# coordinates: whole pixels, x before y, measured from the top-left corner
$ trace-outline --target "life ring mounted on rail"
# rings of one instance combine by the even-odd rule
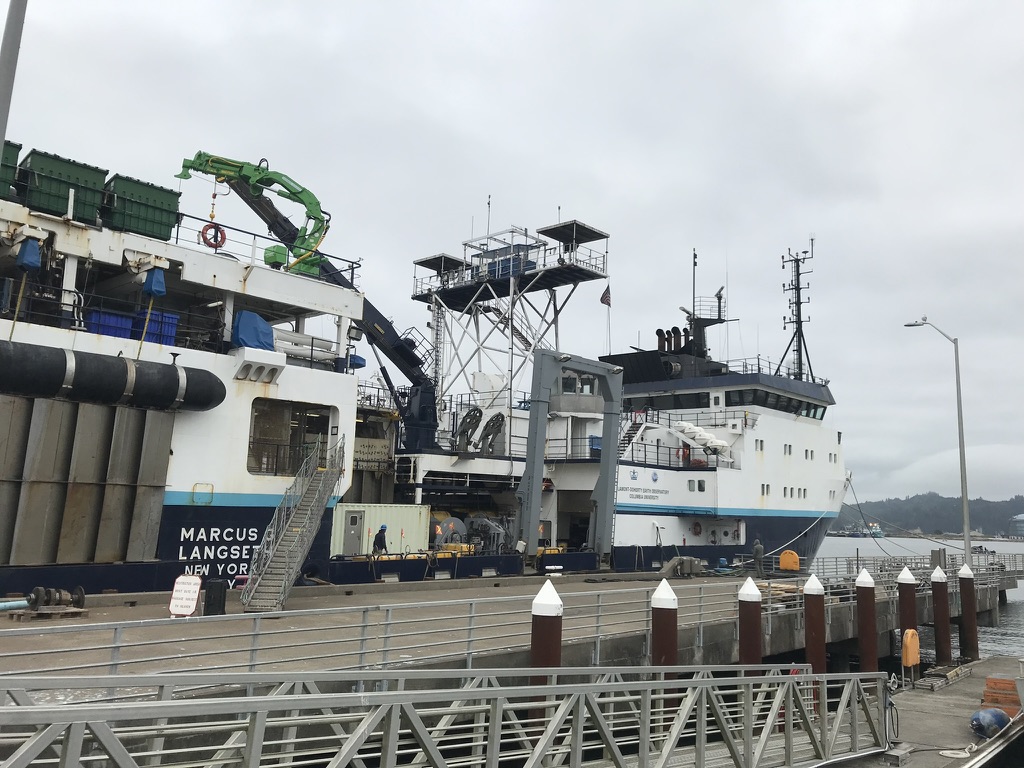
[[[692,531],[695,536],[700,536],[702,532],[702,528],[700,522],[694,522],[692,526]]]
[[[219,225],[211,222],[203,227],[200,233],[203,244],[214,249],[221,249],[226,243],[227,237],[225,229]]]

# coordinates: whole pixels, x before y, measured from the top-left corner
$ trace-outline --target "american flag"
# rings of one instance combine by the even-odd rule
[[[605,305],[611,307],[611,300],[610,285],[605,288],[605,289],[600,298],[600,302]]]

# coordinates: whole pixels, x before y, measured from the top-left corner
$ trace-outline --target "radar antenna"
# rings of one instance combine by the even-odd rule
[[[783,362],[792,348],[793,353],[791,377],[798,380],[814,380],[813,370],[803,331],[803,322],[809,322],[809,318],[805,320],[802,313],[802,306],[810,301],[809,297],[805,297],[804,291],[810,288],[802,283],[802,275],[810,273],[802,271],[803,263],[813,258],[814,238],[810,237],[810,249],[795,253],[789,248],[788,254],[781,257],[783,270],[790,265],[792,275],[791,282],[782,284],[784,292],[791,294],[789,301],[790,317],[784,319],[784,329],[793,328],[793,334],[782,358]],[[781,361],[775,371],[775,375],[779,375],[782,365]],[[806,377],[804,371],[804,362],[808,371]]]

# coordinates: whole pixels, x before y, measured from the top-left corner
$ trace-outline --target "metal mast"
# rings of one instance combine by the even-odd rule
[[[809,290],[809,284],[804,285],[802,281],[804,275],[811,271],[803,271],[803,263],[813,258],[814,237],[811,237],[809,249],[795,253],[789,248],[787,255],[782,256],[782,269],[790,266],[792,276],[790,282],[782,284],[784,292],[790,294],[789,302],[790,316],[784,319],[784,329],[793,328],[793,334],[780,362],[775,371],[775,375],[779,375],[784,361],[791,348],[793,352],[791,376],[797,380],[814,379],[813,370],[803,331],[803,324],[810,321],[803,318],[802,306],[810,301],[809,297],[805,296],[804,291]],[[804,366],[806,360],[806,376]]]

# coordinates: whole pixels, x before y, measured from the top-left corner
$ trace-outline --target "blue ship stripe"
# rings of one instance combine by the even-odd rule
[[[164,506],[219,507],[259,507],[276,508],[281,501],[283,494],[227,493],[208,493],[185,491],[165,491]],[[341,497],[333,496],[328,499],[327,507],[333,507]]]
[[[789,518],[813,519],[820,518],[834,518],[838,516],[838,512],[831,512],[819,510],[792,510],[749,508],[718,508],[717,517]],[[617,503],[615,507],[616,513],[640,516],[647,515],[670,515],[681,516],[685,515],[714,516],[715,512],[706,507],[658,506]]]

